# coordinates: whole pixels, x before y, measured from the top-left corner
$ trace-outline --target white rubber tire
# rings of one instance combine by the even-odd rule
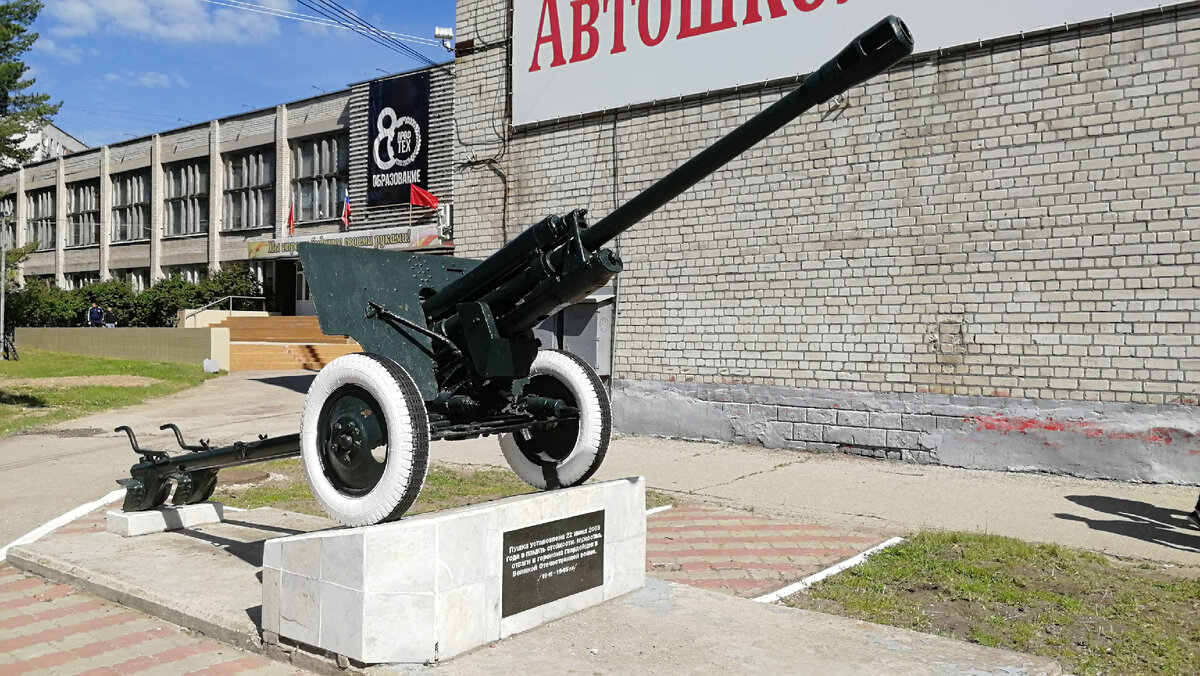
[[[530,376],[550,376],[562,383],[571,393],[579,410],[578,428],[574,445],[569,454],[561,459],[554,470],[560,486],[564,488],[581,484],[591,477],[599,467],[606,453],[611,435],[611,414],[608,395],[595,371],[584,361],[569,353],[553,350],[539,350],[531,367]],[[529,459],[522,450],[513,434],[507,433],[500,436],[500,445],[507,462],[520,478],[535,488],[546,490],[548,485],[543,464]],[[537,430],[529,430],[536,439]]]
[[[391,360],[376,354],[358,353],[338,357],[323,368],[314,379],[307,394],[301,420],[300,447],[305,472],[314,497],[331,517],[348,526],[364,526],[398,519],[409,509],[419,494],[427,475],[430,438],[427,412],[417,386],[404,369]],[[360,387],[372,396],[378,404],[387,429],[383,476],[369,492],[361,496],[349,495],[337,489],[326,474],[319,444],[319,421],[325,404],[339,389],[349,384]]]

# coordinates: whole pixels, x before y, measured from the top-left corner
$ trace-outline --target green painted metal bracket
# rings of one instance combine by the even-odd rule
[[[430,401],[438,395],[438,388],[434,372],[434,342],[427,334],[404,325],[404,321],[423,328],[428,325],[420,304],[423,289],[441,289],[478,265],[479,261],[447,256],[355,248],[306,242],[296,245],[298,250],[323,332],[330,335],[347,335],[353,338],[368,352],[376,353],[394,360],[412,376],[425,400]],[[389,313],[402,320],[389,319]],[[371,309],[373,302],[379,309]]]

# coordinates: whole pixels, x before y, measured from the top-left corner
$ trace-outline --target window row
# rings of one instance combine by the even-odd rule
[[[292,160],[291,199],[296,223],[336,218],[348,191],[348,136],[338,135],[299,140],[291,144]],[[223,161],[223,231],[263,229],[275,226],[275,149],[268,147],[226,155]],[[182,236],[209,232],[210,175],[207,159],[170,164],[163,167],[164,236]],[[126,242],[150,239],[151,178],[149,168],[112,175],[112,242]],[[99,244],[100,213],[100,179],[68,183],[66,191],[66,221],[65,246],[73,247]],[[38,241],[38,251],[54,249],[57,235],[56,192],[52,187],[27,193],[26,241]],[[4,224],[4,235],[10,244],[15,241],[15,228],[12,224],[13,197],[0,200],[0,213],[9,215]]]
[[[130,268],[112,269],[111,276],[112,280],[129,283],[135,293],[139,293],[150,287],[148,266],[140,268]],[[208,266],[204,264],[194,264],[190,265],[164,266],[163,271],[164,277],[178,277],[192,283],[200,283],[208,273]],[[100,282],[100,274],[96,271],[68,273],[64,275],[67,289],[76,290]],[[43,280],[50,284],[54,284],[54,276],[40,276]]]

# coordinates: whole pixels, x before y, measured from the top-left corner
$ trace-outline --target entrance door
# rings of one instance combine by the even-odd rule
[[[298,317],[302,315],[307,316],[316,315],[315,304],[311,297],[311,294],[301,265],[297,265],[295,277],[295,313]]]
[[[296,286],[298,262],[288,260],[275,260],[274,265],[274,288],[268,295],[279,313],[286,316],[296,315]]]

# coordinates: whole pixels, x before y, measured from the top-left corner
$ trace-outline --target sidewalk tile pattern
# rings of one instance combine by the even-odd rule
[[[852,531],[817,525],[789,523],[751,514],[743,514],[698,507],[680,507],[649,515],[647,523],[647,574],[653,577],[747,598],[768,594],[852,557],[886,540],[888,536],[874,532]]]
[[[44,581],[0,561],[0,675],[37,674],[104,676],[122,674],[234,674],[265,675],[307,673],[193,634],[174,625],[107,602],[65,585]],[[649,576],[747,598],[768,594],[851,557],[888,539],[878,532],[851,531],[818,525],[790,523],[755,515],[686,505],[649,515],[647,526],[647,571]],[[104,531],[107,510],[120,507],[117,502],[75,519],[45,537],[76,537]]]
[[[185,674],[271,676],[308,673],[290,666],[239,650],[218,642],[194,635],[174,625],[102,600],[89,594],[27,574],[6,563],[0,563],[0,676],[13,676],[26,674],[108,676],[140,674]]]

